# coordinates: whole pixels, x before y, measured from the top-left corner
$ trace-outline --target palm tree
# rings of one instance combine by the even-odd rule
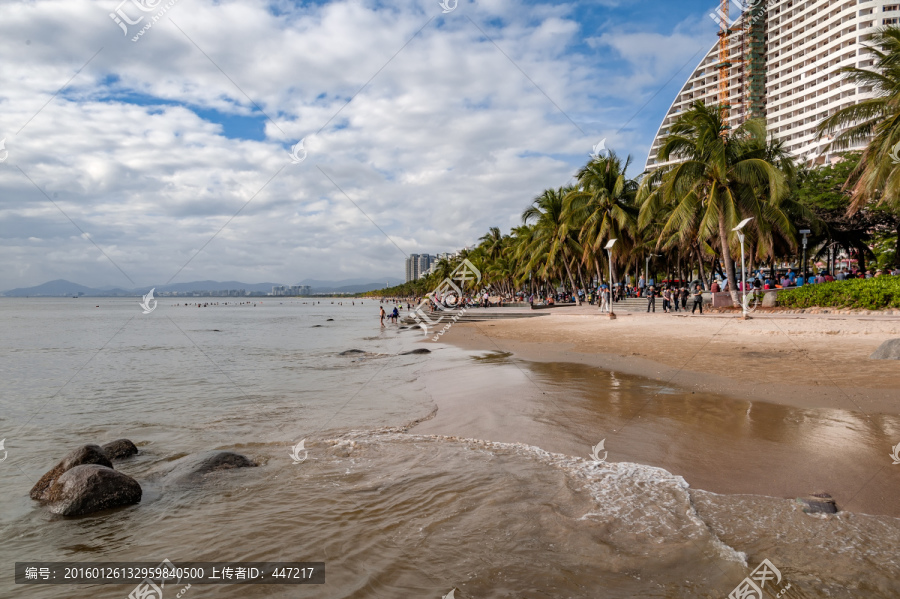
[[[759,189],[755,197],[753,228],[756,232],[755,240],[756,258],[761,262],[774,261],[775,256],[788,254],[797,248],[797,234],[793,222],[799,219],[805,222],[812,223],[819,221],[812,210],[797,201],[795,191],[799,171],[794,158],[786,148],[786,141],[777,139],[770,135],[762,150],[763,158],[778,169],[783,175],[787,185],[787,191],[773,201],[766,185]]]
[[[455,266],[445,258],[439,259],[433,272],[437,281],[442,281],[450,277]]]
[[[523,224],[527,224],[531,220],[535,220],[528,249],[529,256],[528,269],[539,274],[545,279],[552,282],[555,276],[560,277],[564,268],[573,292],[577,289],[570,267],[573,257],[581,254],[582,248],[575,238],[568,222],[563,217],[565,197],[573,190],[566,187],[545,190],[522,215]],[[580,304],[580,300],[575,292],[576,301]]]
[[[514,268],[512,273],[515,285],[521,285],[532,278],[533,274],[533,270],[529,267],[528,248],[531,242],[533,236],[532,231],[533,227],[524,224],[513,228],[509,237],[509,241],[508,246],[505,251],[513,262]]]
[[[498,227],[491,227],[488,233],[483,236],[479,239],[487,257],[492,260],[498,258],[503,246],[503,237]]]
[[[681,160],[677,164],[642,181],[641,197],[643,205],[640,221],[646,224],[663,204],[671,204],[672,210],[661,232],[663,238],[674,231],[683,242],[695,235],[702,241],[718,236],[719,250],[724,262],[732,300],[735,306],[739,305],[734,263],[731,257],[731,230],[743,217],[761,215],[758,192],[764,188],[768,193],[769,201],[776,204],[786,192],[785,176],[765,157],[766,135],[764,122],[750,119],[732,132],[724,122],[717,107],[707,107],[703,102],[697,102],[674,123],[659,152],[660,161]]]
[[[899,153],[895,149],[900,141],[900,27],[884,27],[872,33],[870,51],[875,57],[874,69],[870,70],[854,67],[844,67],[845,80],[859,86],[871,87],[875,96],[838,111],[820,123],[818,129],[820,138],[843,130],[834,137],[828,147],[842,149],[863,143],[867,143],[858,166],[849,177],[845,188],[851,188],[850,212],[854,213],[872,201],[883,202],[896,208],[900,206],[900,170],[894,157]]]
[[[598,157],[587,164],[577,173],[578,187],[566,195],[562,218],[578,231],[578,238],[582,245],[581,261],[585,264],[592,262],[599,280],[603,280],[597,255],[601,254],[605,242],[612,238],[619,238],[622,242],[616,246],[617,251],[625,248],[624,232],[634,224],[634,217],[630,210],[632,201],[638,186],[636,182],[626,178],[626,172],[631,162],[630,155],[623,164],[614,152],[610,151],[608,157]]]

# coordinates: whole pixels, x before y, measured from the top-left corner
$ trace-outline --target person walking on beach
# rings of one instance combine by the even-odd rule
[[[380,319],[381,327],[385,327],[384,320],[386,313],[383,306],[381,306],[380,309]]]
[[[700,285],[696,285],[694,291],[693,297],[694,299],[692,309],[692,315],[694,312],[699,306],[701,316],[703,314],[702,299],[702,293]]]
[[[669,313],[671,304],[672,294],[671,290],[667,286],[662,293],[663,303],[662,301],[663,309],[664,313]]]
[[[655,314],[655,304],[656,292],[654,286],[651,285],[647,290],[648,306],[647,312],[649,313],[652,310]]]

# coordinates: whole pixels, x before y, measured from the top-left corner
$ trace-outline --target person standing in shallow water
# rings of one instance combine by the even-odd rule
[[[380,309],[380,319],[381,327],[385,327],[384,320],[386,313],[383,306],[381,306]]]

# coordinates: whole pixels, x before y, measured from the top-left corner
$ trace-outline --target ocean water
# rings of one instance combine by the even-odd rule
[[[411,424],[431,418],[450,387],[478,383],[477,401],[519,393],[530,383],[561,392],[552,405],[572,401],[567,419],[555,409],[524,411],[515,417],[532,420],[544,431],[577,431],[570,418],[600,429],[645,403],[648,391],[661,387],[635,377],[516,363],[504,354],[476,354],[433,343],[429,355],[399,355],[420,345],[421,332],[379,326],[377,301],[265,299],[240,306],[229,297],[208,308],[165,299],[151,315],[142,314],[136,299],[0,299],[0,434],[9,457],[0,464],[0,597],[126,598],[132,585],[22,586],[11,581],[15,561],[325,561],[326,585],[301,587],[194,585],[184,597],[444,597],[454,588],[454,598],[725,597],[765,558],[778,567],[783,580],[765,589],[783,597],[900,597],[900,519],[846,511],[830,517],[806,515],[792,500],[749,493],[721,494],[696,489],[686,478],[654,465],[614,460],[598,463],[573,447],[551,448],[493,438],[422,434]],[[142,483],[141,504],[78,518],[56,517],[27,497],[32,484],[68,451],[84,443],[102,443],[124,437],[136,442],[142,453],[115,466]],[[237,451],[254,459],[260,467],[218,473],[197,484],[171,486],[158,474],[180,456],[215,449]],[[643,418],[674,439],[704,422],[677,417],[668,411],[708,413],[708,397],[695,399],[664,389],[676,401],[647,411]],[[785,440],[818,417],[814,414],[779,414]],[[308,459],[295,465],[289,452],[303,439]],[[887,468],[877,474],[890,492],[898,473]],[[695,462],[674,456],[670,467],[678,472]],[[722,401],[726,421],[744,408]],[[751,442],[772,433],[750,431]],[[339,355],[350,348],[364,354]]]

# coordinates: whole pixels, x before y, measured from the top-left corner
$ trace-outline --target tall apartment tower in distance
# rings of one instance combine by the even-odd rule
[[[417,280],[425,275],[436,261],[436,257],[428,254],[410,254],[406,260],[406,282]]]
[[[423,277],[430,269],[434,261],[434,257],[427,254],[423,254],[418,257],[418,263],[417,268],[419,277]]]
[[[405,264],[406,282],[416,281],[419,277],[418,264],[419,254],[410,254],[407,258]]]
[[[734,129],[749,118],[766,118],[769,133],[784,141],[788,151],[807,165],[822,164],[835,158],[825,147],[830,138],[816,139],[816,127],[825,118],[845,107],[872,97],[872,89],[845,82],[840,69],[848,66],[871,67],[875,62],[865,45],[877,27],[900,23],[900,0],[751,0],[744,6],[737,0],[722,0],[721,7],[712,16],[719,25],[719,40],[700,62],[674,100],[655,137],[646,164],[648,171],[667,165],[658,161],[658,151],[673,122],[696,101],[721,106],[729,125]]]

